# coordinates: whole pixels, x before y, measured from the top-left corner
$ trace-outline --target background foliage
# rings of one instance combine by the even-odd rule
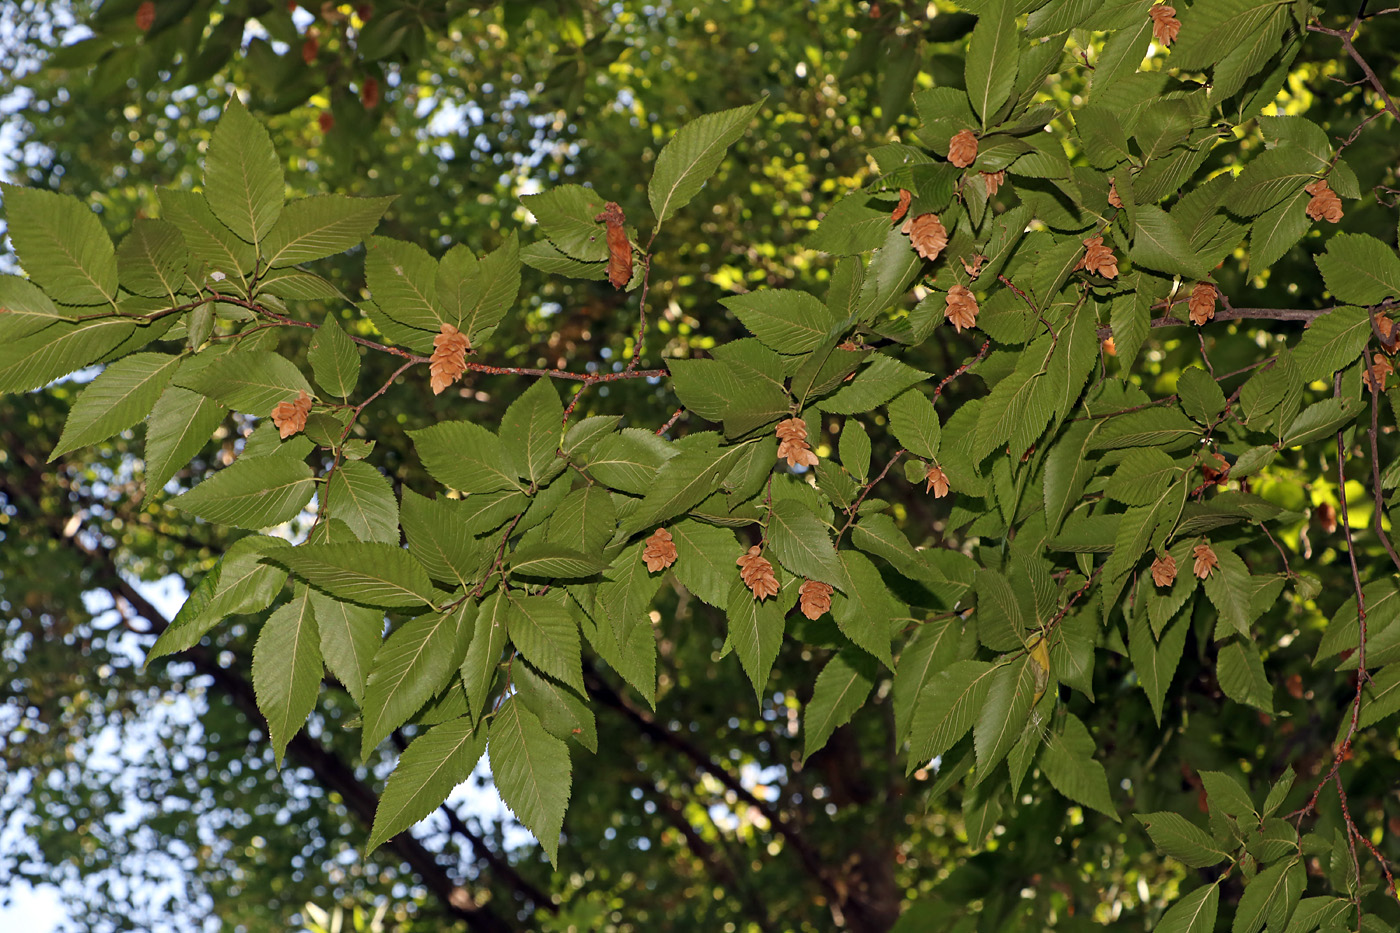
[[[1346,3],[1183,2],[1169,50],[1146,2],[997,0],[961,4],[542,3],[288,7],[251,1],[8,7],[3,92],[17,149],[3,203],[23,280],[3,279],[0,366],[0,594],[5,610],[5,789],[18,876],[67,879],[87,929],[322,924],[303,904],[391,905],[385,921],[406,930],[454,919],[473,929],[884,929],[949,923],[971,929],[1391,929],[1395,763],[1394,563],[1382,534],[1394,411],[1361,373],[1393,347],[1385,312],[1400,291],[1393,204],[1395,15]],[[424,359],[452,287],[488,281],[499,323],[471,328],[474,368],[446,394],[431,394]],[[276,220],[321,212],[353,217],[303,255],[320,278],[243,289],[244,255],[276,253]],[[481,715],[512,690],[490,719],[490,762],[502,795],[544,845],[458,801],[403,835],[482,754]],[[395,576],[439,604],[474,595],[439,618],[309,561],[393,571],[400,524],[420,561]],[[632,289],[613,289],[586,229],[605,200],[619,203],[638,251]],[[653,212],[697,141],[731,145],[712,178],[653,235]],[[303,632],[339,612],[347,633],[372,629],[387,607],[394,635],[308,664]],[[939,259],[924,263],[892,214],[903,188],[951,234]],[[454,663],[500,614],[521,657],[457,680]],[[312,376],[323,404],[306,432],[280,444],[266,416]],[[800,413],[819,464],[805,473],[774,462],[774,423]],[[762,540],[784,590],[760,604],[743,588],[733,559]],[[435,799],[398,809],[387,776],[400,753],[399,782],[441,760]],[[605,375],[576,400],[562,478],[557,426],[575,386],[521,370]],[[648,575],[639,552],[658,522],[680,539],[671,571]],[[803,575],[836,585],[831,613],[810,622],[793,607]],[[444,487],[506,502],[492,518],[449,517]],[[951,287],[970,287],[980,306],[974,329],[941,321]],[[177,574],[194,596],[174,621],[153,605],[153,587]],[[362,676],[397,656],[413,659],[401,698]],[[1188,300],[1203,280],[1220,288],[1213,321],[1190,325]],[[1076,269],[1094,235],[1114,252],[1116,276]],[[1318,177],[1341,197],[1339,222],[1307,215]],[[302,514],[314,473],[330,480],[327,521]],[[279,475],[291,498],[229,500],[241,472],[259,494]],[[193,238],[204,191],[226,251]],[[952,166],[948,143],[964,128],[978,138],[977,162]],[[157,456],[178,415],[208,430]],[[346,437],[325,403],[367,401]],[[607,644],[603,615],[656,648]],[[1219,566],[1198,586],[1191,552],[1207,541]],[[1169,553],[1179,568],[1172,586],[1155,586],[1148,567]],[[297,550],[246,531],[282,521]],[[534,515],[511,508],[514,484],[545,504]],[[358,352],[340,333],[420,355],[382,352]],[[364,855],[380,792],[383,843]],[[930,463],[945,471],[949,497],[925,487]],[[794,392],[809,362],[829,385]],[[431,589],[463,563],[459,594]],[[308,194],[388,200],[295,203]],[[436,302],[404,292],[432,279]],[[488,570],[511,569],[511,596]]]

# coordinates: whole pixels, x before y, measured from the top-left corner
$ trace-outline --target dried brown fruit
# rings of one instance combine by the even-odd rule
[[[625,216],[618,203],[609,201],[605,205],[604,210],[594,217],[595,222],[604,222],[606,229],[606,238],[609,249],[608,278],[616,289],[624,288],[632,276],[632,252],[625,228]]]
[[[1218,291],[1212,283],[1201,282],[1196,284],[1188,301],[1189,317],[1192,323],[1201,326],[1214,318],[1218,295]]]
[[[975,325],[979,308],[978,303],[972,293],[965,285],[952,285],[947,294],[945,313],[948,321],[953,324],[959,334],[965,328],[971,328]]]
[[[1319,527],[1327,534],[1332,534],[1336,532],[1338,526],[1335,508],[1330,503],[1324,502],[1315,509],[1314,514],[1318,521]]]
[[[947,233],[937,214],[931,213],[924,213],[906,220],[900,231],[908,235],[915,250],[923,258],[931,261],[936,259],[948,242]]]
[[[323,133],[328,133],[333,129],[335,122],[333,114],[328,111],[323,111],[318,116],[318,125]]]
[[[960,257],[960,261],[962,264],[966,274],[973,280],[977,279],[988,257],[979,253],[974,255],[971,261]]]
[[[434,351],[430,358],[430,382],[432,390],[435,395],[439,394],[456,381],[466,369],[465,354],[470,345],[468,338],[452,325],[443,322],[440,334],[434,337]]]
[[[1003,169],[995,172],[982,172],[981,177],[983,181],[987,198],[989,199],[995,196],[1001,185],[1005,183],[1006,173]]]
[[[1116,345],[1113,337],[1110,336],[1103,339],[1101,343],[1101,350],[1105,356],[1116,357]]]
[[[1151,566],[1151,576],[1155,585],[1159,587],[1171,586],[1176,578],[1177,570],[1177,565],[1173,557],[1169,554],[1163,554],[1155,559]]]
[[[309,65],[313,63],[319,54],[319,36],[312,30],[303,43],[301,53],[304,63]]]
[[[1115,208],[1123,209],[1124,205],[1116,189],[1116,181],[1110,178],[1110,187],[1108,195],[1108,203]]]
[[[891,223],[898,223],[906,214],[912,200],[912,193],[907,189],[901,188],[899,191],[899,200],[891,215]]]
[[[1219,566],[1218,558],[1212,548],[1206,542],[1193,547],[1194,564],[1193,571],[1195,576],[1203,580],[1209,577],[1212,571]]]
[[[1083,239],[1086,250],[1085,256],[1081,259],[1076,268],[1111,279],[1116,278],[1118,274],[1117,259],[1110,247],[1104,246],[1102,236]]]
[[[1375,331],[1379,336],[1382,350],[1388,355],[1394,355],[1400,345],[1400,333],[1397,333],[1397,323],[1387,315],[1377,310],[1373,315],[1373,320]]]
[[[953,165],[959,168],[967,168],[975,161],[978,148],[978,141],[976,136],[971,130],[963,129],[950,139],[948,159]]]
[[[800,600],[799,605],[802,612],[808,619],[815,620],[830,609],[833,587],[827,583],[811,580],[806,580],[799,589]]]
[[[761,546],[755,545],[737,559],[736,563],[741,569],[741,579],[750,590],[756,600],[761,600],[777,594],[780,589],[771,563],[761,555]]]
[[[807,426],[803,419],[795,417],[781,422],[776,426],[776,433],[780,441],[777,453],[778,459],[786,459],[790,466],[816,467],[819,459],[811,449],[807,439]]]
[[[1159,4],[1152,7],[1149,11],[1149,16],[1153,22],[1153,36],[1163,47],[1169,47],[1176,38],[1181,28],[1181,22],[1175,17],[1176,9],[1168,4]]]
[[[1376,391],[1385,391],[1387,376],[1394,372],[1394,368],[1388,359],[1379,355],[1373,355],[1372,362],[1365,375],[1368,387]]]
[[[302,389],[295,400],[278,403],[271,412],[273,423],[278,428],[280,438],[284,440],[304,429],[312,406],[312,398]]]
[[[672,536],[665,528],[658,528],[648,539],[643,551],[642,556],[649,572],[653,573],[671,566],[677,558],[677,550],[673,542]]]
[[[950,488],[946,475],[939,466],[930,463],[926,475],[926,493],[933,492],[935,498],[942,498],[948,495]]]
[[[378,80],[374,77],[369,77],[364,80],[361,89],[361,99],[363,107],[367,110],[371,110],[376,107],[380,99],[380,88]]]
[[[1312,196],[1306,208],[1306,213],[1312,220],[1324,220],[1330,223],[1337,223],[1343,218],[1343,210],[1340,198],[1330,187],[1326,179],[1320,179],[1304,187],[1305,192]]]
[[[148,32],[152,27],[154,23],[156,12],[154,0],[144,0],[138,7],[135,14],[135,23],[138,29],[142,32]]]

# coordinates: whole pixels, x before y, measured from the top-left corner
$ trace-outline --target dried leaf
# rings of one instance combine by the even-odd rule
[[[946,316],[949,322],[953,324],[959,333],[965,328],[971,328],[975,325],[979,308],[978,303],[972,293],[965,285],[952,285],[946,296]]]
[[[912,193],[907,189],[901,188],[899,194],[899,201],[892,213],[891,218],[891,223],[897,223],[905,216],[912,200]]]
[[[950,141],[949,150],[949,161],[958,168],[967,168],[975,161],[978,148],[978,139],[971,130],[964,129],[953,136]]]
[[[1304,187],[1305,192],[1312,196],[1306,208],[1306,213],[1312,220],[1324,220],[1330,223],[1337,223],[1343,218],[1343,210],[1340,198],[1330,187],[1326,179],[1320,179]]]
[[[960,257],[965,273],[973,280],[977,279],[988,257],[980,253],[974,255],[971,261]]]
[[[312,398],[302,389],[295,400],[278,403],[272,411],[271,418],[278,429],[280,438],[284,440],[304,429],[312,406]]]
[[[1188,301],[1189,315],[1191,321],[1199,327],[1214,318],[1218,294],[1216,287],[1212,283],[1202,282],[1196,284]]]
[[[1115,208],[1123,209],[1124,205],[1116,189],[1116,182],[1110,177],[1110,187],[1108,195],[1108,203]]]
[[[605,224],[607,243],[609,248],[608,279],[616,289],[623,289],[631,278],[631,248],[625,229],[625,217],[621,208],[616,202],[609,201],[605,205],[604,210],[593,218]]]
[[[1006,175],[1005,169],[994,172],[984,172],[980,173],[985,189],[987,198],[989,199],[995,196],[1001,185],[1005,183]]]
[[[918,254],[923,258],[931,261],[936,259],[948,242],[947,233],[937,214],[925,213],[915,217],[908,219],[901,228],[901,232],[910,236],[911,243]]]
[[[741,569],[741,578],[746,586],[751,590],[755,599],[760,600],[777,595],[779,587],[772,565],[767,559],[761,556],[761,546],[755,545],[735,561]]]
[[[1211,547],[1206,542],[1193,547],[1194,562],[1193,569],[1194,575],[1203,580],[1210,576],[1211,572],[1219,566],[1218,558]]]
[[[430,358],[430,381],[432,390],[435,396],[457,381],[466,368],[465,355],[470,346],[467,336],[458,331],[452,324],[442,323],[440,334],[434,338],[434,351]]]
[[[677,558],[677,549],[674,544],[670,533],[665,528],[658,528],[648,540],[642,554],[642,559],[646,564],[649,572],[653,573],[671,566]]]
[[[816,620],[823,614],[830,610],[833,587],[827,583],[811,580],[806,580],[799,589],[801,611],[809,620]]]
[[[1181,28],[1181,23],[1175,16],[1176,10],[1173,6],[1166,4],[1159,4],[1152,7],[1149,11],[1149,15],[1153,22],[1153,35],[1157,42],[1168,48],[1176,38]]]
[[[942,498],[948,495],[950,488],[946,475],[939,466],[930,463],[926,475],[926,493],[932,491],[935,498]]]
[[[1387,376],[1395,371],[1390,361],[1383,356],[1373,355],[1371,364],[1366,373],[1368,387],[1378,391],[1385,391]]]
[[[1397,325],[1389,316],[1377,310],[1373,315],[1373,320],[1376,332],[1379,336],[1382,350],[1388,355],[1394,355],[1400,343],[1400,333],[1396,332]]]
[[[1175,559],[1169,554],[1163,554],[1155,559],[1151,566],[1151,574],[1154,584],[1159,587],[1168,587],[1173,584],[1177,573],[1177,565]]]
[[[1086,248],[1086,253],[1076,268],[1111,279],[1116,278],[1118,274],[1117,259],[1110,247],[1104,246],[1102,237],[1093,237],[1082,240]]]

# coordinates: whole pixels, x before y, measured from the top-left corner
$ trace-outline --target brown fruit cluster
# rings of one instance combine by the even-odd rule
[[[430,358],[430,382],[432,390],[435,395],[439,394],[456,381],[466,369],[465,354],[470,347],[469,339],[452,325],[443,322],[440,334],[434,338],[434,351]]]
[[[819,459],[811,449],[807,439],[807,427],[804,419],[794,417],[778,423],[776,433],[780,441],[777,453],[778,459],[786,459],[791,467],[800,466],[815,467]]]
[[[1076,268],[1111,279],[1117,277],[1118,273],[1117,259],[1110,247],[1104,246],[1102,236],[1083,239],[1086,250],[1085,256],[1081,260]]]
[[[891,215],[891,223],[897,223],[906,215],[912,200],[912,193],[907,189],[901,188],[899,191],[899,200]]]
[[[989,199],[995,196],[1001,185],[1005,183],[1006,175],[1005,169],[993,172],[982,172],[980,175],[983,181],[987,198]]]
[[[594,221],[605,223],[607,243],[609,249],[608,272],[608,280],[617,290],[625,287],[631,277],[632,264],[631,259],[631,248],[625,229],[625,216],[618,203],[609,201],[602,212],[595,216]]]
[[[989,258],[985,255],[978,253],[973,255],[971,261],[965,258],[960,257],[960,261],[963,266],[965,273],[973,280],[977,279],[981,272],[984,265]]]
[[[1218,295],[1218,291],[1212,283],[1201,282],[1196,284],[1188,301],[1189,317],[1193,324],[1200,326],[1214,318]]]
[[[1203,580],[1209,577],[1213,570],[1219,567],[1218,559],[1212,548],[1206,542],[1193,547],[1193,554],[1194,558],[1193,571],[1196,577]]]
[[[975,161],[978,149],[978,139],[971,130],[964,129],[953,136],[950,141],[949,148],[949,161],[958,168],[967,168]]]
[[[312,398],[302,389],[295,400],[282,402],[275,406],[271,414],[274,425],[278,428],[280,438],[284,440],[291,436],[304,430],[312,405]]]
[[[934,261],[948,243],[947,232],[936,213],[924,213],[906,220],[900,231],[909,236],[915,251],[924,259]]]
[[[959,334],[963,329],[975,326],[979,308],[977,301],[971,291],[965,286],[959,284],[951,286],[947,294],[945,314],[948,321],[953,324]]]
[[[1319,179],[1303,188],[1311,197],[1306,207],[1306,213],[1312,220],[1324,220],[1330,223],[1337,223],[1343,218],[1343,210],[1340,198],[1330,187],[1326,179]]]
[[[1176,9],[1172,6],[1164,3],[1152,6],[1148,13],[1153,22],[1153,35],[1157,42],[1168,48],[1176,38],[1181,28],[1181,22],[1175,17]]]
[[[1381,349],[1388,355],[1393,356],[1400,345],[1400,334],[1397,330],[1397,323],[1383,312],[1377,311],[1372,314],[1376,334],[1380,337]]]
[[[830,609],[833,587],[827,583],[811,580],[806,580],[799,589],[800,600],[799,605],[802,612],[808,619],[815,620]]]
[[[1389,360],[1378,354],[1372,356],[1372,362],[1365,374],[1368,386],[1375,391],[1385,391],[1387,377],[1395,371]]]
[[[939,466],[930,463],[926,475],[926,493],[932,492],[935,498],[943,498],[949,494],[950,488],[946,475]]]
[[[1150,568],[1152,580],[1157,587],[1167,587],[1173,584],[1177,574],[1177,565],[1175,559],[1169,554],[1165,554],[1155,559]]]
[[[137,8],[135,16],[135,24],[141,32],[148,32],[152,27],[155,21],[156,11],[154,0],[144,0]]]
[[[759,600],[778,595],[779,587],[774,570],[770,562],[761,555],[761,546],[755,545],[737,559],[736,563],[740,568],[741,579],[752,592],[754,599]]]
[[[677,558],[677,550],[673,542],[672,536],[665,528],[658,528],[648,539],[642,555],[649,572],[653,573],[671,566]]]
[[[1107,200],[1110,205],[1115,208],[1122,209],[1124,205],[1116,189],[1116,181],[1110,177],[1110,187]]]

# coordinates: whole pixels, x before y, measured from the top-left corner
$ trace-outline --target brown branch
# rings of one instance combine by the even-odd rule
[[[1400,121],[1400,110],[1385,89],[1375,72],[1356,49],[1352,39],[1358,22],[1354,21],[1347,30],[1338,30],[1322,27],[1318,22],[1310,23],[1307,27],[1308,31],[1331,36],[1342,42],[1345,51],[1361,69],[1367,81],[1380,97],[1384,107],[1396,120]]]

